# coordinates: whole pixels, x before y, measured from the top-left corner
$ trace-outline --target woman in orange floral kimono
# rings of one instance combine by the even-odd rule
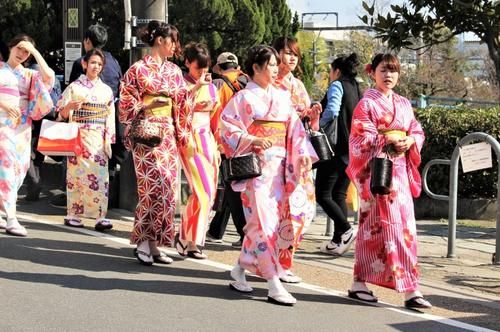
[[[166,59],[180,50],[178,30],[173,26],[153,20],[142,33],[142,40],[151,46],[151,54],[133,64],[124,76],[120,88],[119,120],[127,126],[125,146],[132,151],[137,181],[138,204],[136,208],[134,226],[131,236],[131,244],[138,244],[134,254],[143,265],[151,265],[155,262],[161,264],[170,264],[173,260],[157,247],[172,245],[175,232],[174,219],[175,212],[178,169],[178,145],[183,146],[188,142],[191,130],[191,100],[180,68]],[[161,143],[155,147],[133,142],[129,135],[132,122],[137,117],[141,118],[148,117],[149,121],[160,125],[163,135]]]
[[[409,101],[392,90],[399,80],[400,66],[397,58],[390,54],[377,54],[366,69],[375,81],[375,88],[367,90],[354,111],[349,142],[349,151],[350,161],[346,172],[356,186],[360,196],[360,209],[359,230],[356,242],[354,273],[354,282],[348,293],[349,297],[374,303],[378,300],[367,287],[366,282],[393,289],[399,292],[405,293],[405,306],[409,308],[430,308],[431,304],[425,300],[419,290],[419,278],[417,266],[417,234],[412,197],[418,197],[421,191],[421,183],[418,167],[420,163],[420,153],[424,140],[424,134],[420,125],[415,118]],[[371,174],[370,161],[373,157],[387,154],[393,161],[392,185],[388,195],[374,194],[370,191]]]
[[[300,63],[301,55],[299,46],[296,39],[287,37],[279,37],[273,42],[273,46],[279,55],[280,61],[278,75],[274,82],[274,86],[279,89],[289,93],[293,107],[301,119],[308,117],[311,122],[312,129],[319,130],[319,115],[321,112],[321,106],[319,103],[311,104],[311,101],[303,83],[292,74]],[[294,241],[292,246],[285,248],[280,248],[280,265],[281,263],[280,277],[281,281],[289,283],[297,283],[301,281],[300,277],[293,274],[291,270],[293,263],[293,255],[300,244],[309,224],[301,225],[294,224]]]

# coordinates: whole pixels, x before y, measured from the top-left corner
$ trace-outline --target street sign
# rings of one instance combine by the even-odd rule
[[[79,27],[78,12],[78,8],[68,8],[68,28],[77,28]]]
[[[74,61],[80,58],[82,54],[82,43],[80,42],[65,42],[65,84],[68,84],[71,72],[72,66]]]

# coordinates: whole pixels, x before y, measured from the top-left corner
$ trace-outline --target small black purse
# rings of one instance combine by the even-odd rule
[[[311,143],[319,159],[317,162],[321,162],[331,160],[334,154],[326,135],[322,130],[318,131],[313,131],[310,126],[308,118],[306,116],[304,123],[305,130],[308,134]]]
[[[244,155],[223,160],[221,164],[221,170],[224,181],[236,181],[248,179],[260,176],[262,173],[260,162],[260,159],[256,153],[252,152],[251,153]]]

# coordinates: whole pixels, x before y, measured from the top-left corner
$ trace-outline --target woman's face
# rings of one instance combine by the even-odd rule
[[[399,77],[399,73],[396,71],[391,71],[387,66],[387,62],[381,62],[375,69],[374,73],[372,73],[372,76],[375,81],[376,88],[384,94],[388,95],[397,84]]]
[[[27,50],[21,47],[19,43],[10,49],[9,62],[14,63],[14,67],[24,62],[29,58],[30,54]]]
[[[91,80],[93,80],[98,77],[101,72],[103,68],[103,62],[102,58],[98,55],[93,55],[89,58],[88,62],[84,61],[82,61],[82,65],[84,70],[86,70],[86,76]]]
[[[208,67],[202,68],[201,69],[198,65],[198,61],[195,60],[194,62],[190,63],[190,62],[186,60],[185,64],[189,70],[189,74],[196,80],[199,80],[202,75],[206,74],[208,71]]]
[[[254,69],[255,73],[254,76],[254,80],[257,79],[263,83],[268,84],[275,81],[277,77],[278,73],[278,65],[276,57],[273,54],[267,64],[268,65],[264,64],[261,68],[256,64],[254,64]]]
[[[336,80],[340,77],[340,71],[339,69],[335,69],[332,67],[330,67],[330,71],[329,76],[331,82],[332,80],[332,82]]]
[[[298,64],[298,56],[291,50],[287,47],[284,48],[284,49],[279,52],[279,57],[280,55],[281,62],[280,66],[291,72],[294,71]]]
[[[157,40],[158,40],[158,49],[161,57],[171,57],[174,55],[175,51],[175,43],[173,42],[171,37],[163,37],[159,36]]]

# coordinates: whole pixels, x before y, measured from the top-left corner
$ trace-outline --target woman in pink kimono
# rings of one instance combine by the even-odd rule
[[[54,83],[55,74],[48,66],[39,52],[35,47],[33,39],[26,35],[18,35],[9,42],[10,53],[7,62],[0,61],[0,210],[5,212],[7,221],[0,217],[0,228],[4,228],[9,235],[26,236],[27,232],[25,228],[19,224],[16,215],[16,203],[18,190],[22,184],[30,164],[31,144],[31,128],[32,120],[39,120],[52,109],[53,104],[49,93]],[[34,57],[40,68],[39,72],[26,68],[22,65],[30,56]]]
[[[410,102],[405,98],[394,93],[393,89],[399,80],[400,64],[397,58],[391,54],[377,54],[366,68],[375,82],[375,88],[367,90],[354,111],[349,142],[349,151],[350,161],[346,172],[356,186],[360,196],[359,227],[355,251],[354,282],[348,293],[349,297],[374,303],[378,300],[367,287],[366,282],[393,289],[405,294],[405,306],[409,308],[430,308],[431,304],[425,300],[419,290],[419,279],[417,263],[417,234],[412,197],[418,197],[421,191],[421,183],[418,167],[420,163],[420,153],[424,140],[424,134],[420,125],[415,118]],[[389,195],[373,194],[370,190],[371,173],[370,160],[375,156],[382,156],[386,154],[393,162],[392,185]]]
[[[290,101],[289,94],[274,87],[273,83],[278,72],[278,54],[273,48],[263,45],[250,48],[245,65],[247,73],[253,79],[248,85],[231,99],[223,111],[221,121],[221,135],[226,155],[231,158],[255,151],[260,158],[262,169],[262,176],[232,183],[233,189],[241,193],[246,221],[245,236],[238,262],[231,272],[231,277],[235,280],[229,285],[232,289],[242,292],[253,291],[245,279],[245,269],[268,280],[268,302],[284,305],[292,305],[297,301],[283,286],[279,278],[280,267],[279,256],[279,248],[287,248],[295,244],[294,229],[302,227],[312,219],[315,206],[314,190],[311,171],[311,164],[317,157],[309,141],[302,124]]]
[[[211,117],[218,106],[217,87],[211,83],[211,76],[208,72],[210,65],[210,53],[204,44],[196,43],[189,43],[184,50],[185,65],[190,71],[184,76],[189,91],[194,100],[194,107],[192,127],[193,131],[188,144],[179,148],[182,165],[192,193],[188,199],[179,228],[179,233],[176,237],[176,248],[181,256],[187,256],[196,259],[206,259],[207,257],[200,248],[204,246],[206,230],[209,216],[215,197],[217,186],[218,173],[220,158],[215,139],[210,127]]]
[[[278,69],[278,75],[274,83],[275,87],[281,90],[286,91],[290,94],[291,101],[294,108],[301,119],[305,117],[309,117],[313,129],[319,130],[319,116],[321,112],[321,105],[318,103],[311,104],[311,101],[303,83],[292,74],[299,67],[301,56],[300,49],[296,39],[288,37],[279,37],[273,42],[273,46],[279,54],[280,63]],[[280,253],[279,255],[281,267],[280,276],[281,281],[289,283],[297,283],[301,282],[301,278],[293,274],[291,270],[293,263],[293,256],[301,241],[309,225],[308,224],[294,228],[294,245],[286,248],[280,248]]]
[[[115,143],[115,115],[114,98],[111,88],[102,81],[99,77],[105,64],[105,58],[103,52],[98,49],[92,49],[83,57],[82,66],[86,74],[81,76],[67,87],[57,104],[60,119],[78,123],[81,138],[83,147],[81,155],[67,158],[67,215],[64,219],[65,225],[72,227],[83,227],[82,217],[95,219],[95,229],[99,231],[109,230],[113,227],[110,220],[106,219],[108,204],[109,178],[108,167],[108,161],[111,157],[111,144]]]
[[[142,40],[151,46],[151,53],[132,65],[123,78],[120,89],[119,120],[127,126],[125,133],[125,146],[132,151],[137,181],[138,204],[136,208],[134,225],[130,242],[137,245],[134,254],[141,264],[151,265],[155,262],[161,264],[170,264],[173,260],[157,248],[160,246],[172,246],[175,233],[174,218],[175,214],[178,167],[178,146],[183,147],[189,142],[191,130],[191,99],[180,68],[167,59],[180,51],[178,30],[172,25],[152,20],[142,33]],[[142,118],[147,117],[150,122],[158,124],[161,128],[163,137],[161,143],[155,147],[133,142],[129,134],[132,122],[137,117]]]

